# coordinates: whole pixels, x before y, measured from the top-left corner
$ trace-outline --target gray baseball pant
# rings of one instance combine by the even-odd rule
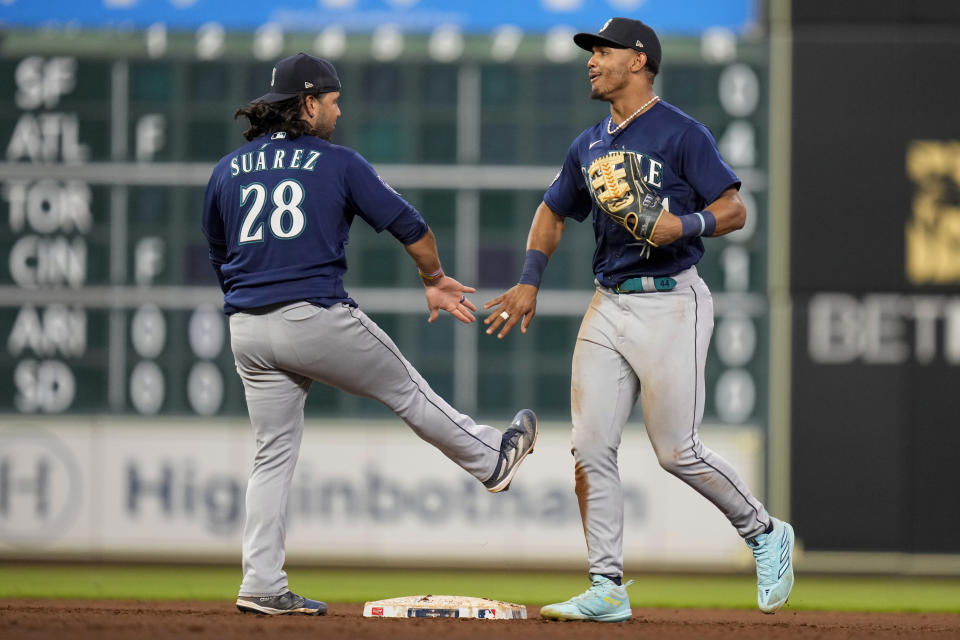
[[[590,573],[608,575],[623,575],[623,502],[617,455],[623,429],[636,403],[640,399],[646,430],[661,467],[690,485],[722,511],[743,538],[761,534],[770,521],[764,506],[755,498],[729,463],[702,445],[698,433],[704,410],[704,367],[713,327],[713,306],[711,294],[694,266],[673,278],[678,282],[674,291],[621,294],[599,285],[579,329],[572,365],[571,401],[576,489],[587,542]]]
[[[438,396],[388,337],[371,319],[358,309],[341,303],[325,309],[305,302],[295,302],[264,313],[234,313],[230,318],[231,345],[242,382],[256,442],[256,455],[246,494],[246,519],[243,534],[243,578],[239,596],[274,596],[287,590],[287,577],[283,569],[285,554],[285,525],[288,494],[297,459],[304,425],[304,402],[314,380],[353,394],[378,400],[397,414],[417,434],[482,482],[491,476],[499,456],[501,432],[490,426],[477,424],[472,418],[459,412]]]

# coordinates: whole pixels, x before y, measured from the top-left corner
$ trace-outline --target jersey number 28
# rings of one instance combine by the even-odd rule
[[[300,208],[305,196],[303,186],[295,180],[287,179],[278,183],[272,191],[271,198],[274,208],[269,212],[268,222],[271,234],[276,238],[285,239],[295,238],[303,232],[305,225],[304,211]],[[248,199],[253,198],[250,208],[244,216],[240,231],[239,243],[263,242],[264,238],[264,225],[259,219],[267,199],[267,189],[263,184],[255,183],[241,187],[241,208],[247,203]]]

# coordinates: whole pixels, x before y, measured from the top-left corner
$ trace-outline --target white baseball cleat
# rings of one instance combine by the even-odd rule
[[[538,433],[538,423],[534,412],[528,409],[523,409],[517,413],[512,423],[503,434],[500,449],[500,454],[494,471],[490,478],[484,482],[485,487],[492,493],[508,490],[510,484],[520,464],[526,456],[533,452]]]
[[[755,558],[757,569],[758,605],[761,611],[770,614],[774,613],[785,604],[789,597],[794,583],[794,575],[792,561],[795,537],[793,529],[790,524],[771,517],[773,528],[770,533],[761,534],[753,538],[745,539]]]

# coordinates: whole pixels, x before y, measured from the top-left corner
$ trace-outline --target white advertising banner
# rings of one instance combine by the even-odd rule
[[[291,561],[373,565],[404,564],[584,568],[586,551],[574,487],[569,428],[562,424],[543,424],[535,453],[527,459],[507,493],[493,494],[398,422],[308,423],[288,505],[287,549]],[[74,419],[70,422],[5,418],[0,420],[0,556],[67,556],[105,558],[159,557],[215,561],[238,559],[247,481],[255,445],[248,424],[234,421]],[[659,467],[641,424],[629,425],[619,454],[625,501],[625,556],[630,569],[677,566],[722,568],[747,565],[750,558],[741,540],[722,514],[698,494]],[[703,433],[705,444],[730,461],[758,493],[762,476],[762,442],[755,429],[740,427],[706,427]]]

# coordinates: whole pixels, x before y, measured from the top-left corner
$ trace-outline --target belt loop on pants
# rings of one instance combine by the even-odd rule
[[[643,277],[636,277],[628,279],[613,287],[613,291],[622,294],[627,294],[670,291],[676,288],[677,284],[675,279],[669,276],[653,277],[645,276]]]

